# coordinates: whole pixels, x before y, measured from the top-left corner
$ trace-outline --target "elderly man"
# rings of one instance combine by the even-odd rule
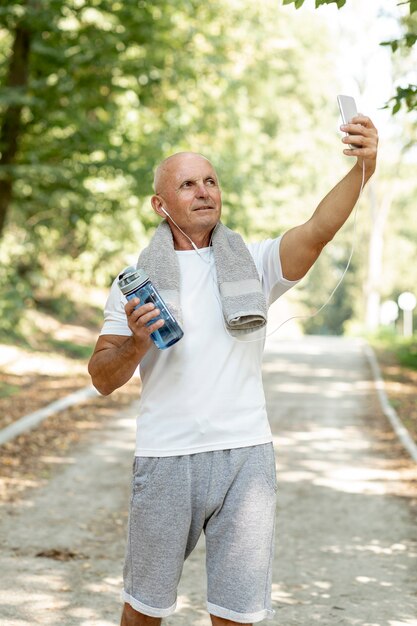
[[[204,530],[206,540],[207,606],[213,625],[251,624],[272,617],[271,590],[277,481],[272,437],[266,413],[261,373],[267,307],[304,276],[351,213],[359,195],[363,174],[365,183],[375,170],[378,136],[371,119],[361,115],[342,128],[349,134],[341,141],[359,146],[343,152],[358,159],[355,165],[318,206],[309,220],[277,238],[246,245],[238,234],[221,225],[221,190],[213,165],[201,155],[186,151],[169,157],[156,169],[152,207],[163,219],[147,249],[140,254],[138,265],[147,269],[157,287],[168,280],[178,291],[165,285],[175,296],[184,337],[168,350],[158,350],[149,336],[164,324],[163,320],[153,321],[159,312],[152,303],[141,303],[137,298],[127,302],[114,282],[105,309],[105,322],[89,365],[94,386],[105,396],[126,383],[140,364],[142,388],[133,472],[124,578],[122,626],[158,625],[175,610],[177,587],[184,563]]]

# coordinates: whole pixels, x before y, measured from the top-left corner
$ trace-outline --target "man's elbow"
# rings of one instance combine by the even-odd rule
[[[114,390],[114,389],[107,387],[104,386],[99,384],[92,379],[92,383],[94,387],[101,396],[109,396]]]
[[[116,388],[112,387],[93,377],[91,377],[92,384],[97,391],[101,396],[109,396],[115,389]]]
[[[311,244],[315,249],[317,256],[318,257],[326,245],[331,242],[336,234],[333,229],[329,228],[327,224],[325,225],[318,225],[311,221],[310,236]]]
[[[114,390],[114,386],[113,388],[107,384],[105,380],[100,376],[91,360],[89,361],[88,368],[88,372],[90,376],[92,384],[99,394],[103,396],[109,396]]]

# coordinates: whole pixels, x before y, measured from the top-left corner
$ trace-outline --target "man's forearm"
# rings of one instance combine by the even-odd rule
[[[118,388],[124,385],[132,376],[141,360],[146,353],[149,347],[148,345],[142,345],[138,346],[133,336],[127,338],[121,346],[104,348],[96,352],[91,359],[88,368],[93,384],[100,393],[104,395],[108,395]]]
[[[311,225],[314,226],[314,232],[318,244],[325,244],[331,240],[349,217],[358,199],[362,181],[363,172],[361,166],[356,164],[348,173],[325,197],[320,203],[316,209],[310,221]],[[365,169],[365,182],[369,179],[373,172],[367,172]]]

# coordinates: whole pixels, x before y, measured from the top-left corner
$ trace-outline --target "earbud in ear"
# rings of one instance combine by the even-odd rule
[[[164,212],[171,221],[180,231],[190,242],[192,246],[197,253],[199,253],[198,249],[196,245],[186,233],[184,233],[184,232],[161,204],[159,208]]]

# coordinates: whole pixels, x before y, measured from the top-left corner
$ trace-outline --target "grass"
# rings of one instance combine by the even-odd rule
[[[74,289],[74,293],[70,295],[64,294],[57,297],[38,297],[30,303],[14,310],[15,323],[11,323],[10,316],[4,316],[3,323],[0,318],[0,344],[13,345],[30,352],[35,351],[55,353],[72,359],[85,360],[91,356],[94,346],[94,341],[82,336],[76,332],[77,327],[91,333],[96,338],[103,319],[102,307],[87,301],[84,294]],[[66,336],[60,337],[59,329],[64,327]]]
[[[93,351],[94,345],[83,345],[75,343],[70,341],[58,340],[50,338],[48,342],[50,346],[53,351],[68,357],[76,359],[88,359],[91,355]]]
[[[367,338],[372,346],[378,350],[382,350],[391,353],[396,359],[399,364],[413,370],[417,370],[417,336],[415,333],[412,337],[406,338],[398,335],[391,331],[382,331]]]
[[[36,302],[36,306],[39,311],[46,313],[63,323],[74,323],[91,327],[95,327],[101,324],[103,312],[101,307],[93,305],[82,300],[74,299],[70,298],[67,294],[62,294],[58,297],[46,297],[38,298]]]
[[[392,332],[385,331],[372,336],[368,340],[376,352],[381,369],[389,401],[394,408],[413,439],[417,442],[417,336],[406,338],[396,335]]]
[[[0,381],[0,398],[6,398],[12,396],[20,391],[20,386],[10,384],[3,381]]]
[[[36,342],[36,335],[42,333],[42,329],[33,324],[33,319],[39,313],[50,317],[62,324],[72,324],[95,330],[101,326],[103,319],[102,305],[96,305],[86,300],[85,295],[81,290],[74,286],[72,295],[62,294],[57,296],[43,295],[38,295],[27,301],[10,303],[5,294],[0,289],[0,343],[7,344],[16,344],[28,350],[37,349]],[[72,346],[58,345],[58,348],[68,352],[69,356],[73,355],[78,356]],[[84,352],[81,358],[88,353]]]

